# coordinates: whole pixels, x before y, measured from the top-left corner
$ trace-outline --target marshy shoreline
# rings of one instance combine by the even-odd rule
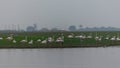
[[[114,47],[120,47],[120,45],[103,45],[105,46],[92,45],[87,46],[83,45],[82,46],[78,45],[79,46],[75,45],[77,46],[73,45],[75,46],[46,46],[32,47],[31,46],[25,47],[21,47],[17,46],[13,47],[14,46],[6,47],[0,47],[0,49],[48,49],[61,48],[59,49],[63,48],[61,49],[66,48],[101,48]],[[6,46],[7,46],[7,45],[6,44]]]
[[[81,32],[27,32],[13,33],[15,32],[7,33],[0,33],[0,49],[12,49],[10,48],[15,49],[29,49],[46,48],[90,48],[107,47],[119,47],[120,45],[120,31],[89,31],[87,32],[83,31]]]

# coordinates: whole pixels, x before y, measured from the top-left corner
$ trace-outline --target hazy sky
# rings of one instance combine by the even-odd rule
[[[0,0],[0,28],[4,28],[6,24],[8,25],[13,24],[18,25],[16,24],[20,24],[21,29],[22,28],[24,28],[28,25],[32,25],[33,23],[37,23],[39,28],[46,27],[51,28],[56,27],[64,29],[68,28],[69,25],[74,25],[78,26],[80,24],[91,27],[96,26],[107,26],[120,27],[120,1],[118,0]],[[10,25],[9,27],[11,27]]]

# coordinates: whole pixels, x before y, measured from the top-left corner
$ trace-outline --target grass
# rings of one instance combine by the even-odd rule
[[[99,32],[95,31],[97,32],[33,32],[29,33],[31,32],[19,33],[0,33],[0,36],[4,38],[3,40],[0,40],[0,48],[64,48],[79,47],[98,47],[113,46],[120,46],[120,41],[115,41],[107,40],[104,38],[109,36],[109,38],[114,37],[112,36],[120,37],[120,32],[116,31],[106,32],[108,31],[104,32],[106,31],[102,32]],[[56,39],[60,36],[62,35],[60,34],[63,34],[65,38],[64,37],[64,42],[63,44],[61,43],[52,42],[52,43],[43,44],[39,42],[36,42],[38,38],[39,39],[43,40],[49,37],[54,37],[52,38]],[[67,36],[71,34],[72,33],[76,36],[77,35],[82,35],[86,36],[90,35],[94,38],[87,39],[89,38],[82,39],[78,38],[68,38]],[[34,44],[30,45],[27,43],[21,43],[20,41],[25,38],[26,35],[28,37],[28,41],[30,41],[32,39],[34,42]],[[17,41],[17,43],[13,43],[12,41],[6,39],[6,37],[10,36],[10,34],[13,34],[13,38]],[[96,36],[96,35],[100,37],[101,36],[102,36],[102,40],[101,41],[97,41],[94,39]]]

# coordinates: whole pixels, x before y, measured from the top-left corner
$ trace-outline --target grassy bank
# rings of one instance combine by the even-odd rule
[[[107,32],[107,31],[105,32],[33,32],[29,33],[31,32],[27,33],[29,32],[19,33],[0,33],[0,48],[66,48],[81,47],[102,47],[115,46],[119,46],[120,44],[120,32],[116,31],[112,32]],[[56,42],[56,41],[59,37],[62,38],[63,42]],[[23,43],[20,41],[26,39],[27,41],[28,42]],[[50,42],[49,43],[48,38],[52,38],[53,40]],[[40,43],[43,41],[46,40],[48,41],[45,43]],[[12,37],[12,39],[7,39],[8,37]],[[29,43],[32,39],[32,44],[29,44]],[[17,41],[14,44],[13,40]],[[40,40],[38,43],[38,39]],[[26,38],[27,36],[27,40]]]

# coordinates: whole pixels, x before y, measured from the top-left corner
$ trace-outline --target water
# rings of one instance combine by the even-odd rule
[[[110,47],[108,48],[79,48],[63,49],[0,49],[0,68],[120,68],[120,48],[114,47],[115,48]]]

